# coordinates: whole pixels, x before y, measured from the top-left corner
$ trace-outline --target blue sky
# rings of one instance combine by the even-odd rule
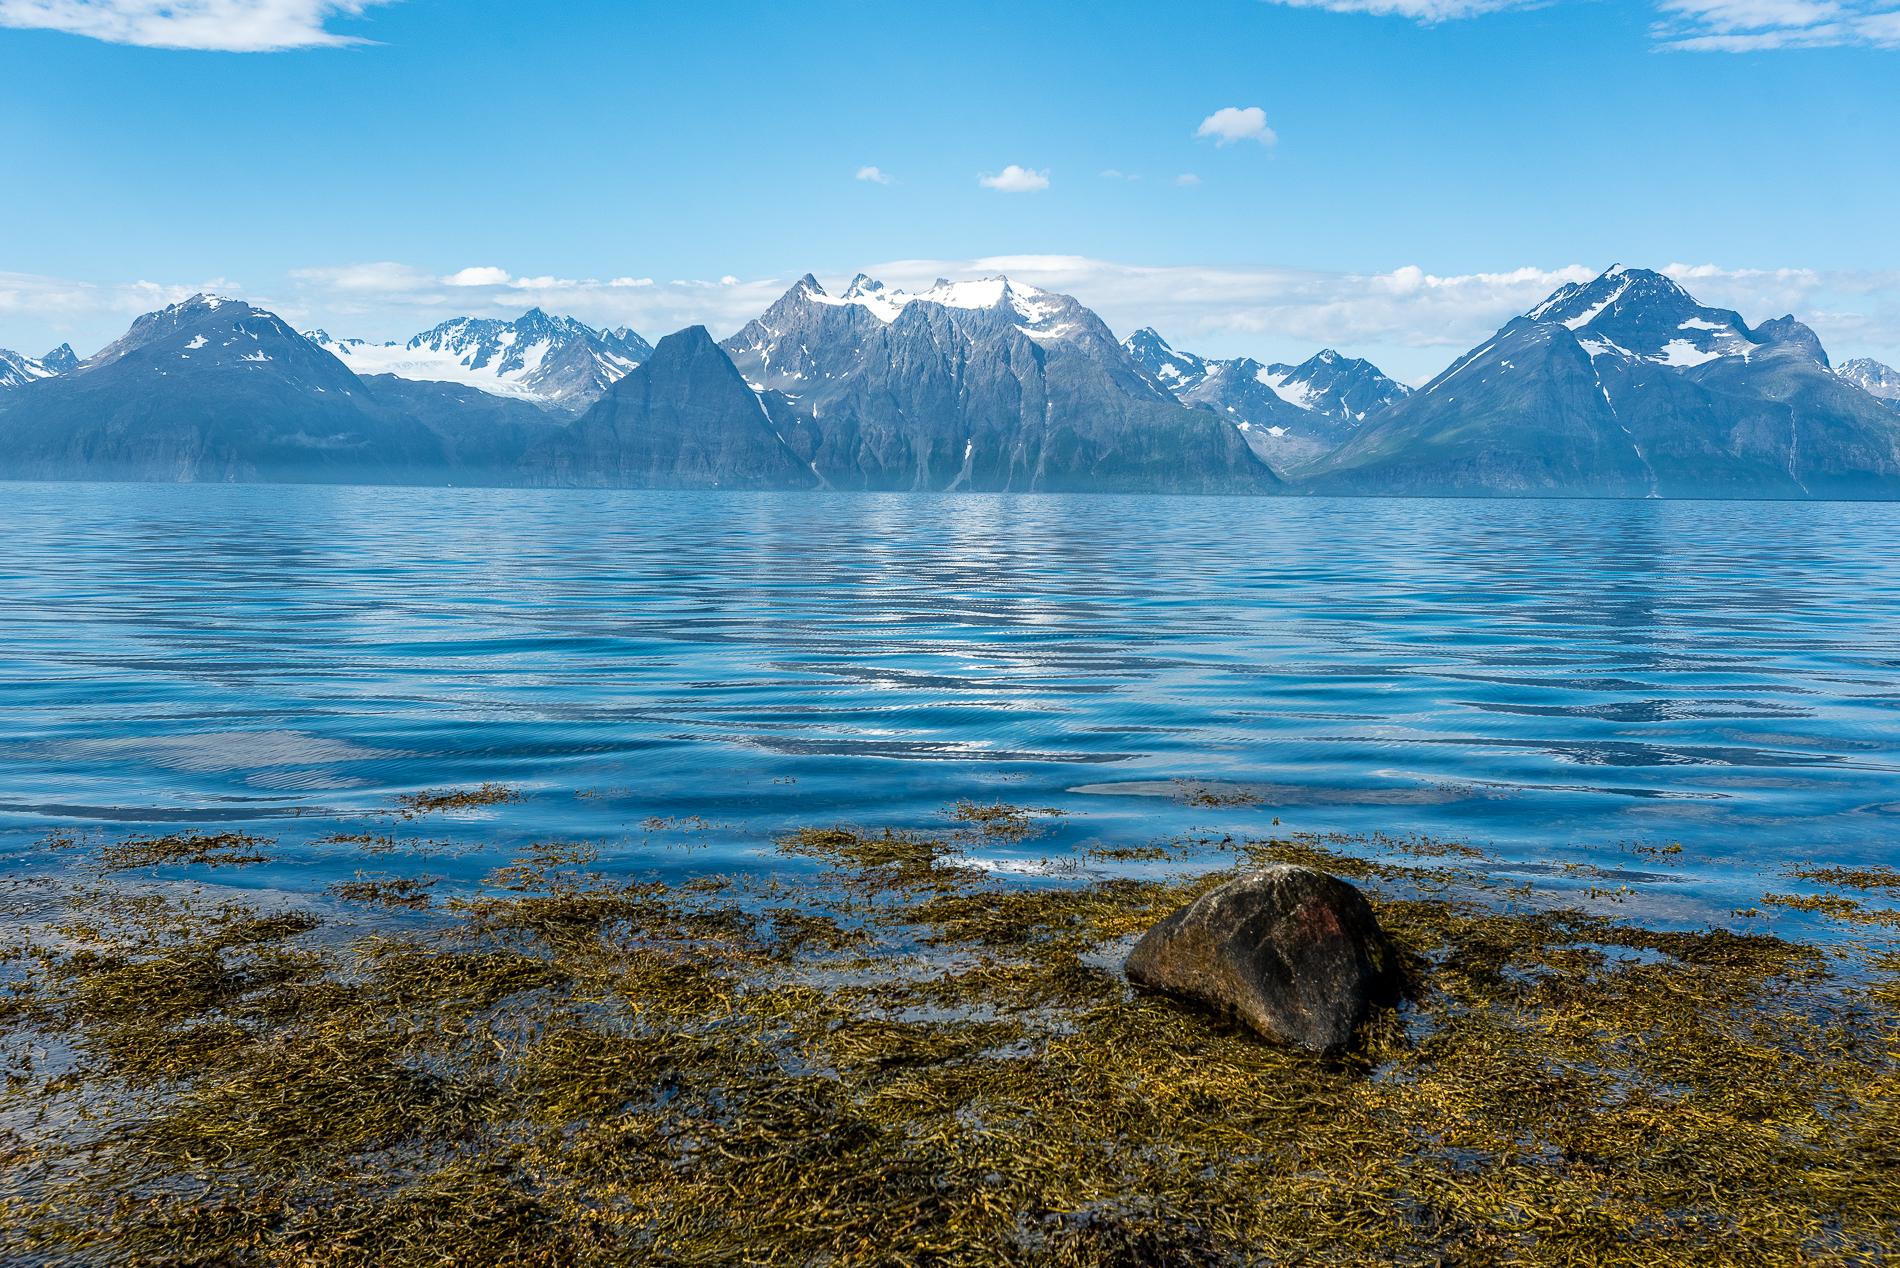
[[[1571,0],[1485,12],[1491,0],[1340,0],[1334,9],[1245,0],[1168,5],[1113,3],[514,4],[405,0],[354,11],[312,0],[0,0],[0,110],[7,150],[0,218],[0,345],[35,354],[66,338],[85,355],[157,303],[208,284],[341,334],[400,338],[463,311],[505,316],[532,303],[655,336],[694,320],[725,334],[807,269],[832,283],[862,268],[904,284],[999,267],[1097,306],[1120,333],[1149,322],[1194,351],[1284,358],[1334,343],[1412,379],[1437,368],[1576,269],[1679,265],[1692,292],[1758,320],[1792,310],[1818,326],[1834,355],[1900,356],[1900,3],[1821,0]],[[1221,109],[1258,110],[1256,136],[1196,135]],[[146,47],[122,41],[239,45],[344,41],[271,51]],[[1013,166],[1047,183],[1020,191],[980,184]]]

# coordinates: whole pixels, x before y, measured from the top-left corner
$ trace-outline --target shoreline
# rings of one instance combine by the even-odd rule
[[[1823,903],[1808,910],[1861,936],[1826,949],[1765,934],[1670,932],[1536,901],[1536,891],[1474,870],[1484,852],[1458,843],[1388,839],[1366,859],[1317,834],[1228,838],[1217,857],[1178,840],[1110,852],[1183,867],[1170,877],[1021,884],[956,862],[973,845],[1034,840],[1046,815],[1001,803],[959,803],[943,832],[808,826],[775,845],[816,875],[706,878],[670,885],[605,874],[590,846],[543,846],[491,874],[480,894],[438,902],[415,878],[361,878],[333,899],[408,927],[346,931],[294,910],[121,891],[108,877],[182,854],[233,865],[267,857],[265,838],[175,835],[87,860],[98,881],[60,895],[63,915],[13,939],[5,1004],[7,1189],[0,1231],[8,1262],[379,1263],[925,1262],[1238,1264],[1264,1262],[1871,1263],[1900,1249],[1900,1195],[1891,1142],[1900,1114],[1900,970],[1884,908]],[[1407,999],[1335,1058],[1281,1050],[1197,1009],[1131,989],[1114,968],[1135,935],[1212,884],[1267,861],[1313,865],[1359,885],[1408,959]],[[1823,883],[1900,898],[1900,876],[1838,870]]]

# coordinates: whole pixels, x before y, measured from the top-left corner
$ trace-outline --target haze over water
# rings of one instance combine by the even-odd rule
[[[1003,869],[1100,845],[1136,845],[1184,829],[1422,833],[1491,845],[1514,863],[1586,862],[1631,882],[1647,915],[1695,925],[1751,904],[1783,863],[1890,861],[1899,818],[1900,504],[741,494],[310,487],[10,484],[0,614],[0,869],[23,874],[63,866],[38,843],[55,827],[107,832],[219,824],[280,838],[286,862],[215,875],[219,883],[313,891],[372,862],[310,842],[415,789],[503,781],[531,794],[521,803],[400,830],[492,847],[427,869],[466,884],[527,840],[601,840],[613,868],[666,874],[795,866],[769,852],[774,834],[807,823],[943,826],[936,812],[960,797],[1060,807],[1071,816],[1046,839],[984,853]],[[1174,779],[1246,784],[1265,807],[1190,807],[1168,797]],[[708,830],[643,829],[651,817],[701,816]],[[1665,871],[1630,845],[1684,845]]]

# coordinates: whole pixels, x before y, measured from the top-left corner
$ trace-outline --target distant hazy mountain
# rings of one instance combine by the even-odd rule
[[[1328,348],[1298,366],[1283,364],[1263,365],[1249,358],[1211,360],[1173,349],[1153,328],[1143,328],[1123,343],[1127,353],[1173,392],[1182,403],[1216,413],[1239,426],[1253,451],[1283,476],[1345,443],[1365,420],[1408,394],[1411,390],[1388,378],[1368,361],[1348,359]]]
[[[1179,404],[1150,371],[1129,355],[1095,314],[1070,297],[1012,284],[1007,278],[938,283],[919,295],[891,290],[862,275],[835,298],[807,274],[760,317],[720,345],[753,388],[781,392],[797,423],[779,427],[787,444],[831,486],[842,489],[1262,492],[1279,484],[1235,427]]]
[[[1617,496],[1900,497],[1900,417],[1869,393],[1832,372],[1815,333],[1790,316],[1750,329],[1736,312],[1703,307],[1666,276],[1618,265],[1587,284],[1569,284],[1463,357],[1422,390],[1390,408],[1337,450],[1307,469],[1302,485],[1312,491],[1349,493]]]
[[[14,387],[67,372],[78,364],[78,359],[68,344],[64,344],[40,358],[33,358],[0,348],[0,389]]]
[[[499,396],[514,397],[570,417],[585,411],[612,382],[649,357],[654,349],[632,329],[596,330],[570,317],[552,317],[536,307],[513,322],[463,317],[444,322],[404,343],[371,344],[358,339],[336,339],[320,329],[307,332],[307,338],[336,355],[360,375],[387,374],[410,380],[460,383]]]
[[[200,295],[137,319],[126,335],[72,370],[0,392],[0,474],[13,478],[215,482],[250,481],[389,483],[435,482],[455,476],[454,449],[436,431],[371,391],[339,361],[274,316],[240,301]],[[546,416],[524,405],[515,408],[544,421]],[[469,420],[461,431],[479,430],[480,420]],[[519,449],[503,457],[510,466]]]
[[[1879,362],[1861,357],[1844,363],[1835,370],[1841,378],[1853,383],[1896,409],[1900,409],[1900,372]]]

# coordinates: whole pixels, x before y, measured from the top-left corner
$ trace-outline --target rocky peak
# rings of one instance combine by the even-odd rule
[[[1626,361],[1648,361],[1677,369],[1687,369],[1724,357],[1740,357],[1745,362],[1760,340],[1735,311],[1705,307],[1669,278],[1653,271],[1617,265],[1586,284],[1568,283],[1526,314],[1524,320],[1542,327],[1560,326],[1570,331],[1593,359],[1609,356]]]
[[[1775,345],[1798,351],[1823,367],[1829,367],[1829,359],[1816,333],[1809,327],[1795,318],[1791,313],[1781,318],[1762,322],[1753,332],[1755,339],[1762,344]]]
[[[1173,349],[1161,335],[1150,326],[1135,332],[1122,342],[1129,356],[1178,397],[1197,386],[1207,375],[1210,363],[1198,356]]]
[[[1882,363],[1866,358],[1857,358],[1845,362],[1835,371],[1839,377],[1853,383],[1872,395],[1900,409],[1900,372]]]

